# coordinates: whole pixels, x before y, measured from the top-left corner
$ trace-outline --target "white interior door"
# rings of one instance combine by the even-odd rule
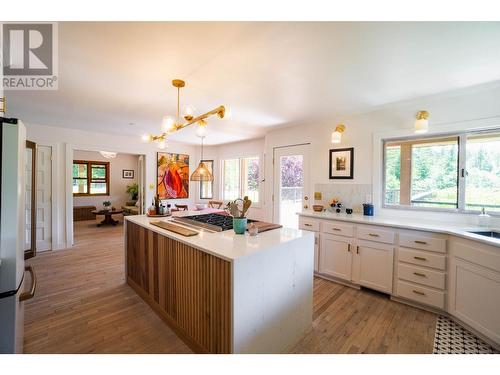
[[[36,173],[36,203],[37,207],[36,240],[36,245],[37,251],[44,251],[51,250],[52,246],[52,237],[51,239],[52,230],[51,226],[52,220],[51,203],[52,199],[51,195],[52,191],[52,147],[39,145],[37,146]]]
[[[308,208],[311,204],[310,193],[309,160],[310,144],[274,148],[274,164],[273,222],[281,224],[285,227],[298,228],[298,213],[304,208]]]

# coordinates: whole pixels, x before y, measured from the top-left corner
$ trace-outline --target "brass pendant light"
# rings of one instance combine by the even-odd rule
[[[188,106],[183,116],[185,122],[181,119],[180,112],[180,89],[185,87],[185,81],[178,79],[173,79],[172,84],[177,90],[177,118],[170,116],[164,116],[161,127],[161,133],[157,135],[148,134],[142,135],[142,141],[146,143],[151,142],[157,142],[159,148],[163,150],[166,146],[166,140],[168,135],[176,131],[178,131],[192,124],[197,124],[199,128],[198,133],[203,132],[206,125],[206,119],[212,116],[217,115],[220,119],[224,118],[226,109],[222,105],[205,113],[195,117],[193,107]]]
[[[190,178],[191,181],[205,181],[210,182],[214,180],[213,174],[211,173],[203,161],[203,144],[204,136],[201,136],[202,143],[201,146],[201,157],[200,162],[198,166],[194,172],[192,174]]]

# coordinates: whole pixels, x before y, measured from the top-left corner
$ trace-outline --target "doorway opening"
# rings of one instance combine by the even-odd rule
[[[106,236],[122,231],[124,217],[130,215],[138,215],[144,213],[144,185],[145,181],[144,156],[137,154],[119,152],[108,152],[78,149],[73,149],[71,188],[72,197],[70,204],[73,214],[71,243],[75,246],[85,245],[93,241],[98,236]]]

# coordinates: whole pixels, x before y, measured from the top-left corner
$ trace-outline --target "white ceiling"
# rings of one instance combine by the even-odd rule
[[[384,104],[425,96],[500,79],[500,23],[457,23],[295,22],[226,23],[216,22],[113,23],[109,22],[59,23],[59,91],[20,91],[8,93],[9,115],[21,118],[26,122],[138,136],[148,132],[158,133],[162,116],[176,112],[176,92],[170,82],[174,77],[186,80],[187,86],[181,93],[181,103],[194,105],[200,113],[222,104],[230,108],[232,116],[227,120],[210,119],[206,144],[218,144],[259,137],[272,128],[328,115],[337,116],[354,112],[368,111]],[[185,129],[170,137],[174,140],[199,144],[193,130]]]

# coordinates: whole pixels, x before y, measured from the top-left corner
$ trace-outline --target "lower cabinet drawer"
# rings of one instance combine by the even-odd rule
[[[399,280],[398,279],[397,286],[397,295],[404,298],[441,309],[444,309],[445,305],[445,293],[441,291],[437,291],[423,286]]]
[[[426,268],[400,263],[398,265],[398,278],[401,279],[429,286],[439,289],[445,289],[445,277],[447,275],[443,272]]]
[[[354,225],[349,223],[341,223],[337,221],[323,221],[321,224],[321,232],[340,236],[353,237],[354,231]]]
[[[310,231],[319,232],[320,226],[320,224],[318,220],[306,218],[307,217],[299,217],[299,229],[304,230]]]
[[[442,270],[446,270],[446,256],[434,253],[426,252],[418,250],[413,250],[402,248],[398,248],[398,257],[399,261],[401,261],[418,265],[430,267]]]
[[[366,226],[358,225],[357,228],[357,238],[366,240],[373,241],[390,244],[394,243],[395,236],[395,232],[390,230],[384,229],[377,227],[370,226]]]

